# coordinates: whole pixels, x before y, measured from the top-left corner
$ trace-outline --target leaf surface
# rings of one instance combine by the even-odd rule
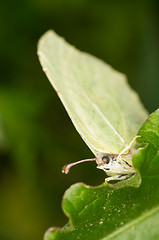
[[[81,52],[70,45],[53,31],[48,31],[40,40],[38,46],[38,53],[40,61],[44,71],[52,84],[66,109],[78,132],[79,132],[83,139],[95,155],[98,156],[104,153],[120,153],[131,141],[147,117],[147,113],[140,101],[138,96],[129,86],[124,75],[116,71],[102,61],[86,53]]]
[[[72,240],[77,239],[86,240],[106,240],[110,239],[117,240],[131,239],[139,240],[144,239],[148,240],[159,239],[159,232],[158,228],[159,222],[159,161],[159,109],[153,113],[143,125],[138,133],[143,137],[137,141],[139,142],[143,141],[147,144],[145,147],[138,150],[133,157],[133,163],[138,169],[142,177],[142,182],[139,188],[125,187],[118,189],[113,189],[106,184],[93,188],[80,183],[78,183],[70,187],[66,192],[64,196],[62,205],[64,213],[69,217],[69,222],[65,225],[63,229],[59,229],[53,228],[48,230],[45,235],[45,240]]]

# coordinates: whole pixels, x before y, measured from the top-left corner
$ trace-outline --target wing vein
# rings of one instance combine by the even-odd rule
[[[83,92],[89,101],[93,106],[99,114],[104,120],[107,124],[114,132],[120,139],[122,142],[123,143],[125,144],[125,141],[124,140],[120,135],[115,129],[109,121],[100,110],[97,105],[90,100],[84,92],[83,90]]]
[[[109,121],[103,114],[99,109],[96,104],[92,103],[94,107],[101,116],[109,126],[120,139],[125,145],[125,141],[124,140],[120,135],[115,129]]]

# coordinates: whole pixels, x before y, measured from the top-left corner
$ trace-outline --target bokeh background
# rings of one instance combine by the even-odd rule
[[[62,226],[68,221],[61,209],[61,201],[63,193],[71,184],[81,181],[91,185],[103,183],[105,176],[104,172],[96,170],[95,163],[86,163],[74,168],[67,176],[61,173],[61,169],[64,164],[93,156],[74,128],[61,103],[41,69],[37,56],[37,42],[41,35],[49,29],[53,29],[66,40],[80,49],[101,58],[118,70],[127,74],[130,85],[138,92],[146,108],[151,112],[158,108],[159,82],[159,4],[158,0],[132,1],[120,1],[62,0],[6,0],[0,2],[0,124],[0,240],[41,240],[45,231],[52,226]]]

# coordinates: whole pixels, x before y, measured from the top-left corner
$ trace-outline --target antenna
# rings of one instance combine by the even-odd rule
[[[80,163],[85,162],[92,161],[96,161],[97,159],[98,158],[94,158],[90,159],[86,159],[82,160],[72,163],[70,163],[66,165],[62,168],[62,173],[68,174],[71,167]]]

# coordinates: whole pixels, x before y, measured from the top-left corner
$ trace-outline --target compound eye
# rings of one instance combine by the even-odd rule
[[[110,162],[110,158],[107,156],[103,156],[102,161],[104,162],[102,163],[108,164]]]

